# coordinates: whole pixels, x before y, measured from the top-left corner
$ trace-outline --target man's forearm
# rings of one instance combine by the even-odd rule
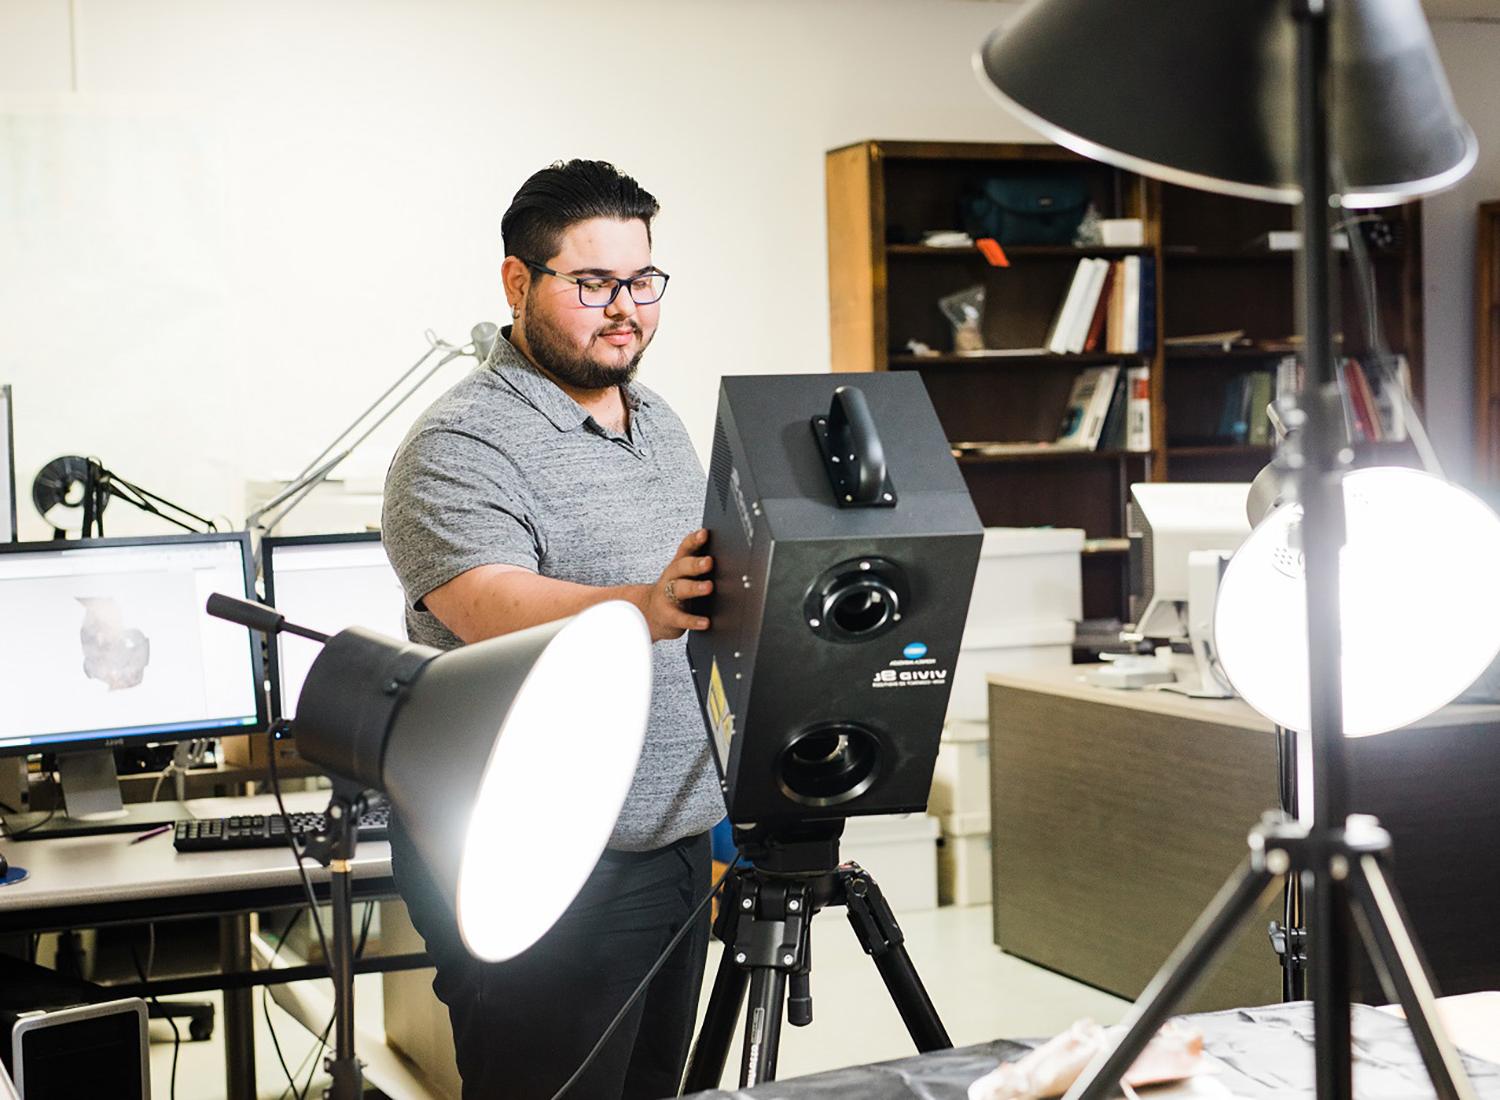
[[[425,603],[430,611],[466,644],[574,615],[591,606],[613,599],[624,599],[640,607],[647,585],[598,587],[547,578],[528,571],[481,568],[465,574],[427,596]]]

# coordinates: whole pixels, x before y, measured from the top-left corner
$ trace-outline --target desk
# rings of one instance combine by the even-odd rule
[[[174,981],[152,981],[147,989],[124,988],[120,995],[175,993],[224,988],[224,1027],[229,1100],[254,1097],[252,982],[245,979],[250,967],[249,912],[304,905],[305,897],[294,861],[285,847],[216,852],[177,853],[168,833],[131,845],[129,833],[98,836],[14,841],[6,844],[7,858],[30,871],[29,879],[0,891],[0,933],[30,933],[207,916],[221,917],[220,975]],[[394,897],[388,842],[360,843],[353,866],[353,891],[356,902]],[[272,796],[197,799],[186,804],[195,818],[277,812]],[[285,799],[289,812],[323,809],[328,792],[290,792]],[[280,970],[255,976],[280,982],[327,973],[318,966],[309,972]],[[321,900],[326,898],[328,871],[312,862],[307,871]],[[410,966],[429,965],[423,956],[382,961]],[[368,965],[356,969],[387,969],[387,965]]]
[[[1127,692],[1087,685],[1078,667],[990,678],[993,865],[995,942],[1008,952],[1133,1000],[1245,854],[1245,833],[1277,800],[1274,727],[1239,700],[1197,700],[1162,692]],[[1393,873],[1442,994],[1500,987],[1500,954],[1494,947],[1495,914],[1500,911],[1500,872],[1493,854],[1500,842],[1500,706],[1453,706],[1409,729],[1349,742],[1351,809],[1378,815],[1394,837]],[[1279,902],[1248,922],[1223,956],[1223,963],[1184,1007],[1202,1010],[1273,1002],[1281,996],[1279,972],[1266,935],[1267,922],[1279,917]],[[1384,1000],[1367,967],[1359,985],[1363,999]]]

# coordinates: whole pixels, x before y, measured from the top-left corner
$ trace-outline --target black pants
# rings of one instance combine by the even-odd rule
[[[449,1009],[465,1100],[547,1100],[570,1077],[710,885],[709,842],[706,833],[649,853],[606,852],[572,905],[554,927],[528,951],[506,962],[490,964],[474,959],[461,944],[455,924],[405,837],[392,829],[392,850],[396,882],[438,968],[433,990]],[[706,908],[588,1072],[567,1094],[569,1100],[657,1100],[677,1095],[694,1023],[710,931]]]

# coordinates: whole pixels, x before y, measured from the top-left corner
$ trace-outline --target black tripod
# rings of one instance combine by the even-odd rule
[[[735,829],[735,842],[751,865],[734,871],[726,885],[713,931],[725,946],[703,1023],[690,1056],[684,1083],[685,1093],[715,1088],[721,1079],[742,1000],[749,991],[740,1084],[746,1087],[775,1079],[783,1007],[792,1026],[805,1026],[812,1021],[810,927],[813,916],[827,906],[842,905],[865,953],[872,958],[919,1052],[951,1048],[952,1044],[905,949],[901,929],[874,879],[855,863],[839,863],[838,842],[844,823],[839,821],[770,836],[758,828]]]

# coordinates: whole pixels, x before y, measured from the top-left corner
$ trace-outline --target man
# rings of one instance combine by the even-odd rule
[[[706,479],[682,423],[659,396],[632,380],[656,329],[667,277],[652,264],[650,226],[659,204],[636,181],[601,162],[575,160],[546,168],[525,181],[502,220],[502,284],[514,318],[484,365],[448,391],[418,420],[399,449],[387,477],[383,523],[386,549],[406,591],[412,640],[448,648],[564,617],[607,599],[627,599],[643,611],[653,638],[653,696],[645,749],[608,849],[570,910],[537,945],[513,961],[483,965],[469,956],[399,824],[392,836],[396,879],[438,968],[433,987],[449,1009],[466,1100],[546,1100],[568,1079],[708,888],[708,830],[725,812],[686,661],[684,631],[708,626],[682,603],[712,590],[700,516]],[[705,912],[571,1096],[583,1100],[664,1097],[677,1092],[693,1025],[708,936]],[[566,822],[537,821],[538,838]],[[590,669],[579,668],[578,690],[589,690]],[[443,730],[433,729],[432,752],[442,753]]]

